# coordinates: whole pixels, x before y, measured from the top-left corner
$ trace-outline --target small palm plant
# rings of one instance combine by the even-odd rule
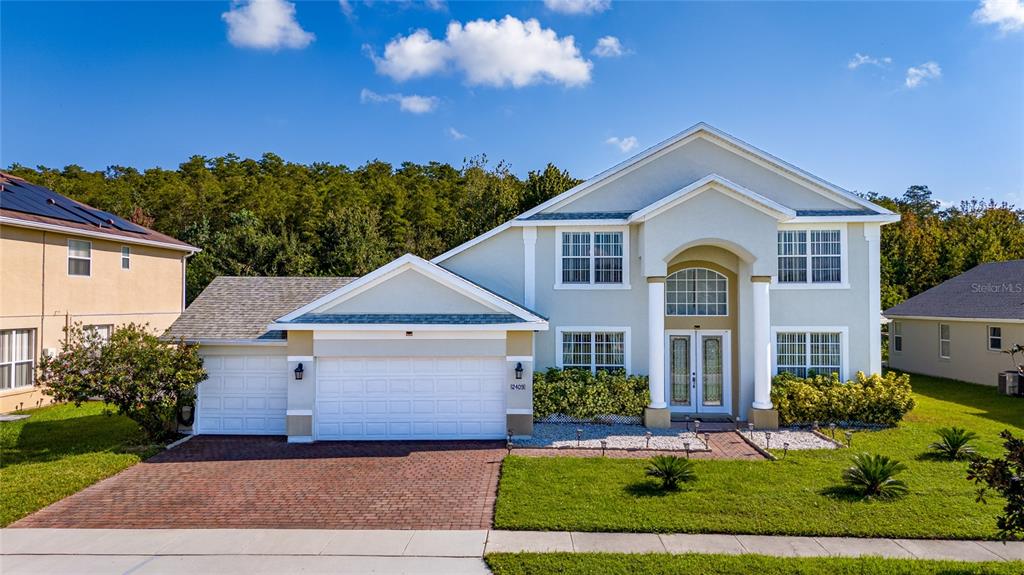
[[[958,427],[940,428],[936,432],[940,439],[929,446],[932,451],[944,458],[952,460],[958,460],[970,458],[975,454],[975,447],[971,445],[971,441],[977,438],[977,434]]]
[[[696,474],[693,462],[688,459],[672,455],[658,455],[651,458],[650,462],[645,472],[649,476],[660,479],[661,488],[665,490],[675,490],[680,483],[696,481]]]
[[[905,465],[885,455],[862,453],[852,457],[853,465],[844,470],[842,476],[845,483],[859,492],[864,498],[869,499],[875,498],[888,500],[897,498],[910,492],[907,485],[904,481],[895,478],[895,476],[906,469]]]

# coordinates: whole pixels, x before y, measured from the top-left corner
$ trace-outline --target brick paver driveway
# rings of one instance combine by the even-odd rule
[[[244,528],[483,529],[491,526],[500,465],[505,452],[503,442],[324,442],[306,445],[287,444],[282,437],[197,437],[179,447],[160,454],[15,523],[12,527],[142,528]]]

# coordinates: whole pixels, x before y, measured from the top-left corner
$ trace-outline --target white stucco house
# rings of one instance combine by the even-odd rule
[[[210,378],[200,386],[195,425],[197,433],[287,434],[290,441],[341,439],[486,439],[531,433],[532,424],[532,372],[548,368],[619,369],[650,376],[650,405],[644,417],[649,426],[668,426],[672,417],[726,418],[772,428],[778,423],[770,398],[771,377],[778,372],[836,371],[842,377],[881,370],[879,258],[880,228],[899,216],[706,124],[698,124],[429,262],[409,254],[361,278],[217,278],[169,330],[169,335],[199,342]]]

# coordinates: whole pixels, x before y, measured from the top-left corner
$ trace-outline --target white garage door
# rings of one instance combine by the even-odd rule
[[[213,356],[204,356],[204,367],[208,374],[208,379],[199,385],[197,419],[198,434],[210,434],[282,435],[286,433],[287,390],[288,374],[287,358],[283,356]]]
[[[493,439],[505,437],[506,422],[504,396],[505,358],[475,357],[451,358],[396,357],[392,358],[317,358],[317,395],[315,421],[316,439],[359,440],[384,439]]]

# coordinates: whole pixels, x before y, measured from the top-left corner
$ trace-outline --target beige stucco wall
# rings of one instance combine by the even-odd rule
[[[0,268],[4,281],[0,282],[0,329],[36,329],[35,349],[38,356],[44,349],[58,349],[66,325],[77,322],[87,325],[116,325],[128,323],[148,323],[155,332],[162,332],[180,315],[183,305],[183,252],[180,251],[4,225],[0,229]],[[68,238],[82,239],[92,243],[91,276],[69,276],[67,272]],[[49,402],[49,397],[33,387],[0,392],[0,412],[35,407]],[[121,246],[131,247],[131,269],[121,270]]]
[[[948,321],[909,319],[893,319],[902,325],[902,351],[895,351],[893,334],[894,324],[890,324],[889,353],[889,366],[904,371],[947,378],[985,385],[996,385],[999,373],[1011,369],[1012,364],[1008,355],[988,349],[988,326],[1002,327],[1003,349],[1008,348],[1017,343],[1024,343],[1024,323],[1011,323],[971,321]],[[939,357],[939,323],[947,323],[950,327],[950,358]]]

